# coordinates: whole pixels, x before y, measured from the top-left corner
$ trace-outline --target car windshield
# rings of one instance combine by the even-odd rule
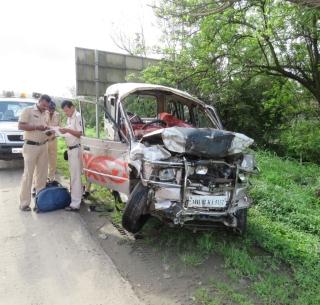
[[[0,121],[18,121],[19,117],[21,113],[24,108],[29,107],[33,105],[32,103],[13,101],[1,101],[0,99]]]
[[[123,103],[125,111],[129,119],[135,138],[139,139],[146,134],[159,129],[170,127],[197,128],[219,128],[214,123],[203,106],[190,99],[185,98],[171,93],[156,91],[152,92],[150,89],[150,91],[131,94],[124,98]],[[120,116],[119,121],[119,125],[123,121]],[[125,135],[128,131],[124,130]]]

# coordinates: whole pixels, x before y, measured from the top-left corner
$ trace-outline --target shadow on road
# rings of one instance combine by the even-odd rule
[[[23,167],[23,159],[19,159],[15,160],[12,160],[8,161],[0,160],[0,171],[5,171],[18,169],[22,169]]]

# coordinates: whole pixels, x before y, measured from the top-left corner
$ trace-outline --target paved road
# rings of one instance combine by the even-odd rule
[[[37,214],[33,212],[19,212],[18,207],[19,184],[22,172],[22,165],[15,163],[11,164],[0,162],[0,305],[116,305],[121,304],[142,305],[135,295],[130,285],[122,278],[109,258],[94,239],[89,235],[78,214],[61,211],[43,214]]]

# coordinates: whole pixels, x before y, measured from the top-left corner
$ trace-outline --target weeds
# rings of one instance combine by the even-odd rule
[[[212,232],[194,234],[186,230],[175,230],[164,228],[156,240],[160,247],[173,247],[183,263],[189,266],[199,266],[211,253],[216,253],[222,256],[224,260],[224,266],[231,281],[229,295],[234,295],[239,279],[245,279],[249,282],[250,293],[243,294],[236,302],[236,297],[228,302],[234,304],[279,304],[311,305],[320,304],[320,278],[318,270],[320,270],[319,243],[320,221],[320,202],[315,192],[319,189],[320,183],[318,175],[320,168],[313,164],[301,165],[297,162],[279,158],[269,153],[263,152],[257,152],[257,158],[261,171],[261,175],[252,179],[252,186],[250,191],[255,203],[249,212],[249,218],[248,233],[242,237],[236,237],[232,234],[219,234]],[[216,300],[227,297],[223,294],[211,296],[211,290],[201,288],[194,294],[198,304],[221,304]],[[266,250],[261,255],[253,250],[257,246]]]

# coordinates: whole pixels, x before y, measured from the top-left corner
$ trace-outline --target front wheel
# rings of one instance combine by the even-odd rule
[[[123,213],[122,220],[122,226],[128,231],[132,233],[136,233],[141,230],[141,229],[146,222],[150,216],[147,212],[147,205],[148,193],[149,189],[143,185],[140,181],[134,188],[132,192],[129,197]]]

